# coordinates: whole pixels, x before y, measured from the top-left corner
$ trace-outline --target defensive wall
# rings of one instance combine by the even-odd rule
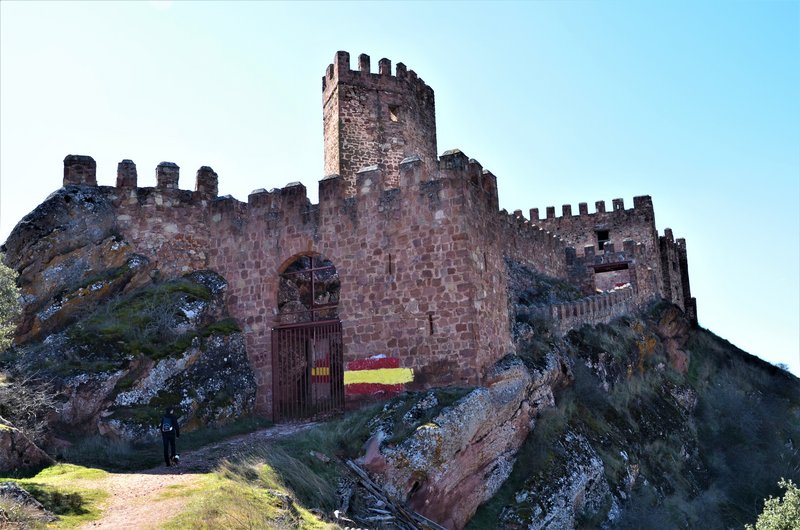
[[[117,187],[99,186],[115,205],[116,230],[134,251],[148,257],[162,276],[169,277],[207,268],[220,272],[229,282],[227,297],[229,309],[244,327],[250,360],[257,375],[260,408],[271,411],[271,329],[277,322],[279,272],[298,255],[319,255],[333,261],[342,282],[339,307],[346,363],[381,355],[399,359],[399,366],[413,371],[409,389],[435,385],[477,385],[485,368],[512,349],[509,333],[506,282],[503,258],[509,245],[515,243],[519,258],[531,267],[567,276],[566,253],[559,239],[497,210],[496,179],[456,149],[444,155],[433,169],[414,156],[401,162],[399,172],[389,180],[378,167],[366,168],[356,174],[356,196],[349,196],[350,184],[337,175],[319,181],[319,204],[310,204],[303,185],[295,182],[281,189],[254,191],[244,203],[230,197],[216,197],[217,175],[206,166],[196,172],[196,192],[178,189],[179,166],[163,162],[156,168],[156,188],[136,188],[136,167],[129,159],[118,164]],[[70,156],[65,159],[64,186],[97,186],[94,163],[89,157]]]
[[[558,303],[537,308],[538,315],[551,321],[553,329],[556,333],[562,335],[573,329],[586,325],[595,325],[601,323],[607,323],[614,319],[634,311],[639,308],[636,298],[636,292],[633,287],[629,286],[621,289],[609,291],[589,296],[579,300]]]
[[[319,202],[312,205],[302,184],[251,192],[246,202],[218,195],[218,175],[205,165],[196,172],[194,191],[179,189],[180,167],[164,161],[156,169],[157,187],[139,188],[136,166],[130,159],[118,163],[116,186],[98,186],[92,157],[70,155],[65,159],[63,186],[94,187],[112,204],[116,233],[165,277],[175,277],[195,270],[212,269],[228,279],[226,304],[245,332],[249,360],[256,375],[258,410],[268,416],[273,408],[272,328],[279,324],[280,275],[300,256],[322,256],[334,265],[340,282],[337,312],[341,322],[345,364],[354,366],[380,359],[410,375],[394,388],[480,384],[485,369],[512,349],[509,325],[506,257],[549,276],[572,282],[588,296],[583,300],[542,309],[562,332],[581,324],[605,321],[658,295],[696,313],[689,290],[685,241],[673,241],[671,230],[661,238],[657,236],[651,197],[634,197],[634,208],[627,211],[619,198],[608,213],[601,201],[592,215],[582,202],[577,216],[565,205],[559,218],[551,207],[543,220],[533,208],[527,220],[519,209],[513,213],[499,209],[497,177],[456,148],[437,158],[433,90],[400,62],[392,76],[388,59],[380,60],[378,73],[370,72],[368,55],[359,56],[359,70],[350,70],[348,54],[339,51],[322,80],[326,177],[319,182]],[[348,399],[357,400],[360,396],[347,392]]]

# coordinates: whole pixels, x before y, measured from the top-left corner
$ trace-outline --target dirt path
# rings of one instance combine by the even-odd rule
[[[181,466],[168,468],[163,466],[134,473],[112,473],[106,478],[99,481],[76,481],[76,485],[108,491],[109,495],[101,519],[86,524],[81,528],[98,529],[151,529],[158,528],[181,511],[189,500],[188,496],[178,494],[199,483],[203,474],[211,471],[221,459],[259,445],[270,440],[286,436],[313,427],[314,423],[281,425],[229,439],[191,452],[181,453]]]

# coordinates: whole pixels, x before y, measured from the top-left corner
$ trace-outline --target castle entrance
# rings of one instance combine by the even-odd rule
[[[325,415],[341,411],[344,404],[343,353],[341,334],[341,323],[338,318],[338,309],[340,285],[338,274],[333,264],[320,256],[303,256],[293,259],[280,275],[278,297],[278,325],[272,329],[273,381],[273,418],[277,421],[288,421]]]

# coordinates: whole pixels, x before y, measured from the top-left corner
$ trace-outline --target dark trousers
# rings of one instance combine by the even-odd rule
[[[176,437],[174,432],[170,433],[162,433],[163,448],[164,454],[164,459],[167,466],[169,466],[171,462],[171,459],[175,456],[176,452]]]

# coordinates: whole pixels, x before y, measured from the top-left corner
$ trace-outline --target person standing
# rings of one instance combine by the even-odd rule
[[[171,466],[176,454],[176,440],[180,435],[178,422],[177,418],[174,414],[174,407],[168,407],[165,412],[160,424],[160,430],[162,435],[163,447],[165,463],[167,467]]]

